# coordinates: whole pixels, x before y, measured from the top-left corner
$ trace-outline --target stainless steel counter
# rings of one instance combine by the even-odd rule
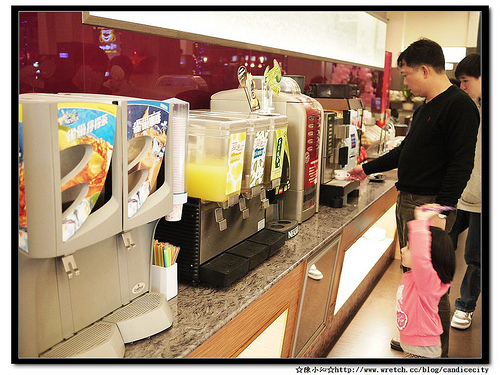
[[[385,173],[387,180],[380,182],[362,181],[358,198],[348,198],[348,206],[341,208],[333,208],[321,206],[319,212],[300,225],[298,234],[287,242],[276,254],[228,288],[217,288],[201,285],[196,287],[183,284],[179,285],[177,296],[168,302],[173,311],[174,321],[170,328],[147,339],[126,345],[125,358],[179,358],[188,356],[193,350],[199,346],[306,259],[325,243],[328,242],[341,232],[343,228],[363,212],[393,187],[396,181],[396,171]]]

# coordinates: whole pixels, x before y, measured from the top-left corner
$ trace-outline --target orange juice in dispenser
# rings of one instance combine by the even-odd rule
[[[202,199],[207,201],[236,203],[242,187],[242,174],[243,170],[247,123],[244,119],[237,119],[220,116],[200,115],[190,115],[189,119],[188,152],[188,159],[186,169],[186,175],[188,196]]]

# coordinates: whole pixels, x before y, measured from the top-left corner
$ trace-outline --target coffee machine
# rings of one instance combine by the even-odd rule
[[[348,171],[356,166],[360,148],[360,139],[359,130],[361,126],[363,115],[363,104],[360,98],[353,97],[357,91],[355,85],[335,85],[324,84],[314,85],[309,94],[324,96],[315,98],[322,104],[324,109],[323,132],[321,158],[321,182],[319,199],[320,203],[332,207],[338,208],[346,205],[348,196],[356,196],[359,192],[359,180],[341,180],[335,178],[335,170]],[[337,96],[347,96],[341,99]]]

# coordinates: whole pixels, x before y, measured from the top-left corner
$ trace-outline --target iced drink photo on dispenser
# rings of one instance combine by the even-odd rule
[[[139,100],[137,101],[129,101],[127,108],[127,129],[128,177],[128,218],[134,216],[143,204],[149,195],[157,189],[157,180],[163,160],[167,138],[168,121],[169,111],[168,104],[154,101]]]
[[[95,205],[104,186],[111,160],[116,124],[116,107],[111,105],[86,103],[83,107],[76,104],[59,104],[58,109],[58,129],[59,147],[61,158],[61,182],[63,219],[62,226],[63,242],[67,241],[80,227],[87,218]]]

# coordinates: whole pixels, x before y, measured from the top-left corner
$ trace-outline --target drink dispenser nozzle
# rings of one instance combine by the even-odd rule
[[[169,105],[169,128],[168,136],[172,137],[173,153],[173,161],[172,159],[174,177],[173,178],[173,211],[165,216],[166,221],[181,221],[183,204],[187,202],[187,191],[185,179],[185,169],[187,156],[188,138],[188,125],[189,103],[175,98],[165,100]]]
[[[262,189],[260,195],[261,203],[261,207],[262,209],[266,209],[269,207],[270,203],[268,198],[267,197],[265,189]]]
[[[246,200],[244,197],[240,197],[239,202],[239,208],[242,213],[242,215],[243,219],[247,219],[249,216],[249,210],[246,205]]]

